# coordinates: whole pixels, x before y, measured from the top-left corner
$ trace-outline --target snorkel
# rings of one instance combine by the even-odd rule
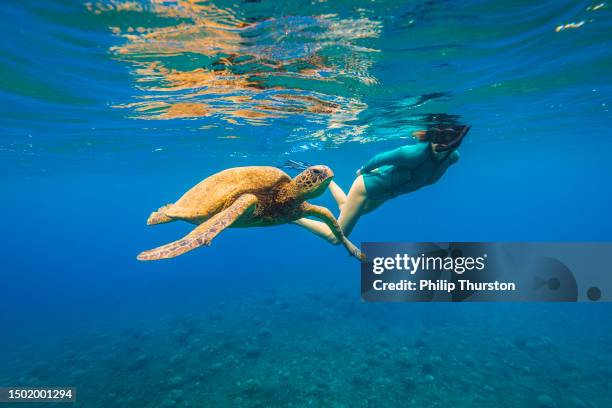
[[[447,125],[449,126],[440,125],[428,130],[426,137],[434,147],[435,153],[447,152],[451,153],[458,148],[466,134],[467,134],[471,127],[470,125]]]
[[[449,157],[459,146],[470,129],[471,125],[437,125],[425,130],[419,130],[412,133],[413,137],[420,142],[429,143],[431,147],[431,150],[436,161],[442,161]]]

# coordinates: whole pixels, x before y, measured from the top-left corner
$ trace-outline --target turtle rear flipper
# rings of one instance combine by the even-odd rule
[[[232,224],[246,212],[257,204],[257,196],[250,194],[246,194],[239,197],[231,206],[215,215],[195,228],[194,230],[183,238],[174,242],[140,253],[137,257],[138,260],[145,261],[172,258],[201,246],[209,246],[213,238],[226,228]]]
[[[174,204],[167,204],[167,205],[160,207],[158,210],[151,213],[147,220],[147,225],[153,225],[171,222],[175,220],[175,219],[165,214],[164,211],[170,208]]]

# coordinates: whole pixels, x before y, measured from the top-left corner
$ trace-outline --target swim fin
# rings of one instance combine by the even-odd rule
[[[290,159],[285,162],[282,166],[279,167],[292,170],[304,171],[307,168],[313,166],[310,163],[296,160],[292,160]]]

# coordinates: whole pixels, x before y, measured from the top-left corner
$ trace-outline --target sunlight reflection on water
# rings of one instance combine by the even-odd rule
[[[321,124],[328,129],[350,127],[359,134],[359,126],[353,128],[349,125],[368,105],[345,90],[347,84],[358,82],[362,88],[378,83],[370,71],[377,50],[360,44],[359,39],[379,37],[382,23],[366,18],[341,18],[336,15],[269,17],[257,19],[249,18],[230,8],[222,8],[208,2],[172,1],[154,0],[148,3],[118,2],[87,4],[92,13],[129,13],[138,15],[119,19],[122,24],[111,27],[112,32],[123,39],[123,44],[112,47],[110,51],[115,58],[130,65],[138,93],[134,97],[138,101],[114,105],[132,110],[131,117],[141,119],[209,119],[202,124],[208,128],[225,124],[271,125],[275,119],[297,116],[302,120]]]

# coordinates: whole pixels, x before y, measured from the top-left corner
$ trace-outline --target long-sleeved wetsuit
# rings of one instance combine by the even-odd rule
[[[361,170],[364,180],[365,187],[369,198],[375,200],[384,200],[414,191],[426,185],[433,184],[443,175],[450,165],[456,163],[459,158],[459,154],[456,150],[440,159],[431,150],[430,143],[423,142],[413,145],[405,146],[389,151],[378,154],[363,166]]]

